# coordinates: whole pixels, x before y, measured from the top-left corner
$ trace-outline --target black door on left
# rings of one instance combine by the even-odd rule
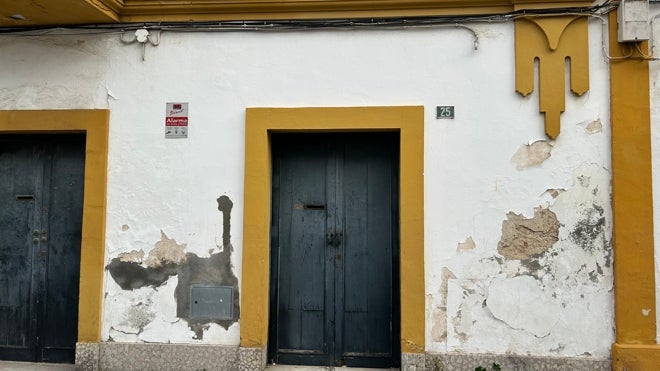
[[[79,283],[85,151],[85,135],[0,135],[0,359],[9,360],[47,362],[74,362],[77,335]]]

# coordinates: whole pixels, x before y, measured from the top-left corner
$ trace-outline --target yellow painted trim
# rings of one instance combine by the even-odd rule
[[[15,133],[86,133],[86,149],[84,187],[83,221],[82,230],[79,305],[78,330],[78,342],[98,342],[100,338],[102,293],[103,289],[105,222],[109,111],[105,110],[50,110],[28,111],[19,110],[17,111],[0,111],[0,134]]]
[[[618,370],[655,370],[660,362],[660,348],[656,344],[656,311],[655,288],[652,191],[651,176],[652,172],[651,151],[649,76],[648,62],[636,58],[610,62],[611,119],[612,133],[612,188],[614,231],[614,281],[616,342],[612,348],[613,369]],[[627,54],[633,46],[624,46],[617,42],[617,13],[612,11],[609,16],[609,36],[610,54],[615,57]],[[640,49],[647,50],[649,45],[642,43]]]
[[[268,334],[268,322],[269,264],[271,168],[269,132],[280,131],[400,131],[400,166],[401,320],[401,352],[406,353],[424,353],[425,343],[424,233],[423,187],[424,135],[424,113],[422,105],[399,107],[288,108],[248,108],[246,112],[245,155],[244,214],[241,321],[241,347],[262,347],[266,345]]]
[[[118,21],[119,17],[116,11],[105,3],[112,3],[112,0],[34,0],[28,1],[0,0],[0,26],[5,27],[16,27],[42,25],[71,25],[87,23],[114,23]],[[14,19],[10,17],[15,14],[21,14],[25,19]]]
[[[4,17],[0,12],[0,26],[13,26],[60,25],[85,23],[206,21],[300,19],[398,17],[454,15],[487,14],[505,13],[513,10],[515,5],[530,7],[560,6],[564,7],[579,6],[591,3],[580,0],[566,0],[559,2],[544,0],[239,0],[65,0],[35,0],[23,3],[12,0],[0,0],[0,8],[5,10]],[[14,20],[8,16],[17,13],[24,15],[28,20]]]
[[[572,16],[521,18],[515,20],[515,39],[516,91],[525,97],[534,90],[534,63],[538,60],[539,111],[544,114],[545,128],[546,135],[553,139],[560,134],[560,115],[565,109],[565,89],[566,59],[570,58],[570,81],[571,91],[579,96],[589,90],[589,59],[588,26],[586,17]]]
[[[612,348],[612,369],[618,371],[642,371],[657,370],[660,363],[660,346],[656,345],[644,345],[640,344],[630,345],[614,344]]]
[[[511,11],[514,3],[535,4],[553,3],[546,0],[416,0],[299,0],[292,1],[272,0],[247,0],[237,1],[233,0],[173,1],[166,4],[159,0],[125,0],[122,12],[122,17],[141,16],[162,16],[166,15],[184,17],[188,20],[206,14],[213,14],[215,18],[226,19],[268,19],[362,17],[401,16],[422,16],[456,14],[493,13]],[[561,2],[567,6],[578,3],[583,4],[585,0],[569,0]]]

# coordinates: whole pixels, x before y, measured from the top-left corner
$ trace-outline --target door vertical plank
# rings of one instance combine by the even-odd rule
[[[42,159],[37,147],[21,138],[14,137],[0,137],[0,172],[7,175],[0,178],[0,203],[5,206],[0,208],[0,287],[4,287],[0,300],[0,359],[31,361],[35,360],[36,352],[36,317],[34,313],[35,297],[34,293],[33,270],[34,246],[32,240],[32,229],[40,227],[35,218],[39,198],[38,191],[41,180]]]
[[[368,257],[369,263],[365,268],[368,284],[370,288],[367,312],[368,331],[367,336],[368,342],[367,353],[383,355],[392,355],[392,332],[390,326],[392,319],[392,250],[393,239],[392,232],[392,194],[391,190],[392,168],[390,157],[385,145],[373,145],[369,149],[367,182],[368,196],[366,233],[368,242]],[[387,138],[383,138],[383,144],[388,143]]]
[[[273,188],[273,192],[278,192],[278,196],[273,198],[274,202],[273,207],[278,209],[277,228],[278,232],[277,247],[277,292],[276,297],[277,315],[276,322],[270,327],[276,332],[276,336],[270,336],[278,343],[271,348],[269,357],[277,362],[304,363],[311,358],[310,364],[324,364],[327,350],[325,335],[325,293],[326,271],[324,267],[325,254],[326,204],[326,154],[323,150],[323,143],[313,138],[304,141],[280,140],[276,134],[273,138],[274,158],[278,189]]]
[[[338,203],[339,198],[337,197],[338,188],[335,180],[337,176],[337,154],[330,137],[325,136],[324,140],[326,160],[326,194],[327,210],[326,215],[325,228],[326,238],[323,269],[325,270],[324,294],[324,338],[326,353],[324,357],[324,365],[330,366],[335,364],[335,357],[337,344],[335,335],[336,321],[335,315],[336,287],[336,280],[338,276],[335,269],[335,251],[333,233],[337,233],[337,221],[341,215],[341,209]]]
[[[324,341],[324,295],[325,277],[323,268],[325,257],[325,234],[326,212],[322,205],[326,205],[326,182],[325,153],[317,154],[323,147],[317,148],[311,148],[324,143],[313,142],[307,143],[303,151],[304,157],[297,159],[300,163],[295,179],[297,186],[293,212],[295,216],[292,225],[292,231],[296,225],[299,229],[296,234],[299,239],[296,243],[298,258],[294,269],[297,274],[297,280],[300,284],[301,320],[301,334],[302,348],[322,352]]]
[[[369,285],[368,278],[369,252],[367,228],[368,224],[368,166],[366,144],[354,141],[345,144],[343,168],[345,176],[343,180],[345,217],[344,221],[345,239],[344,249],[345,253],[345,265],[344,276],[345,280],[344,295],[344,342],[343,353],[363,354],[368,352],[368,339],[369,335],[368,320]]]
[[[82,231],[82,214],[84,190],[85,136],[81,135],[52,143],[52,160],[49,173],[50,185],[45,191],[49,194],[48,201],[47,228],[43,228],[42,241],[42,249],[47,251],[47,268],[45,315],[45,321],[42,332],[44,349],[43,360],[57,362],[73,362],[75,358],[75,344],[77,340],[78,309],[80,264],[80,254]]]
[[[292,290],[295,292],[291,276],[291,269],[292,251],[288,247],[291,242],[291,225],[293,206],[292,192],[293,188],[293,176],[292,171],[287,161],[291,155],[287,152],[283,152],[281,162],[280,185],[281,183],[279,213],[281,218],[279,224],[279,255],[278,259],[279,269],[278,292],[278,316],[277,320],[278,330],[277,344],[278,348],[293,349],[299,345],[298,332],[296,329],[299,327],[297,322],[298,318],[294,300],[290,294]]]

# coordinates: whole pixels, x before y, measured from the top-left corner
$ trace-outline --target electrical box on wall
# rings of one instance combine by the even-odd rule
[[[621,0],[618,12],[618,42],[634,42],[638,41],[649,40],[651,36],[651,28],[649,20],[649,0]]]
[[[233,288],[230,286],[218,286],[192,285],[190,288],[190,319],[217,319],[224,320],[233,318]]]

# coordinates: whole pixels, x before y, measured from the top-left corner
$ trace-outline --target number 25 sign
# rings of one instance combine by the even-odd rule
[[[454,106],[437,106],[436,109],[436,119],[454,119],[454,113],[455,111]]]

